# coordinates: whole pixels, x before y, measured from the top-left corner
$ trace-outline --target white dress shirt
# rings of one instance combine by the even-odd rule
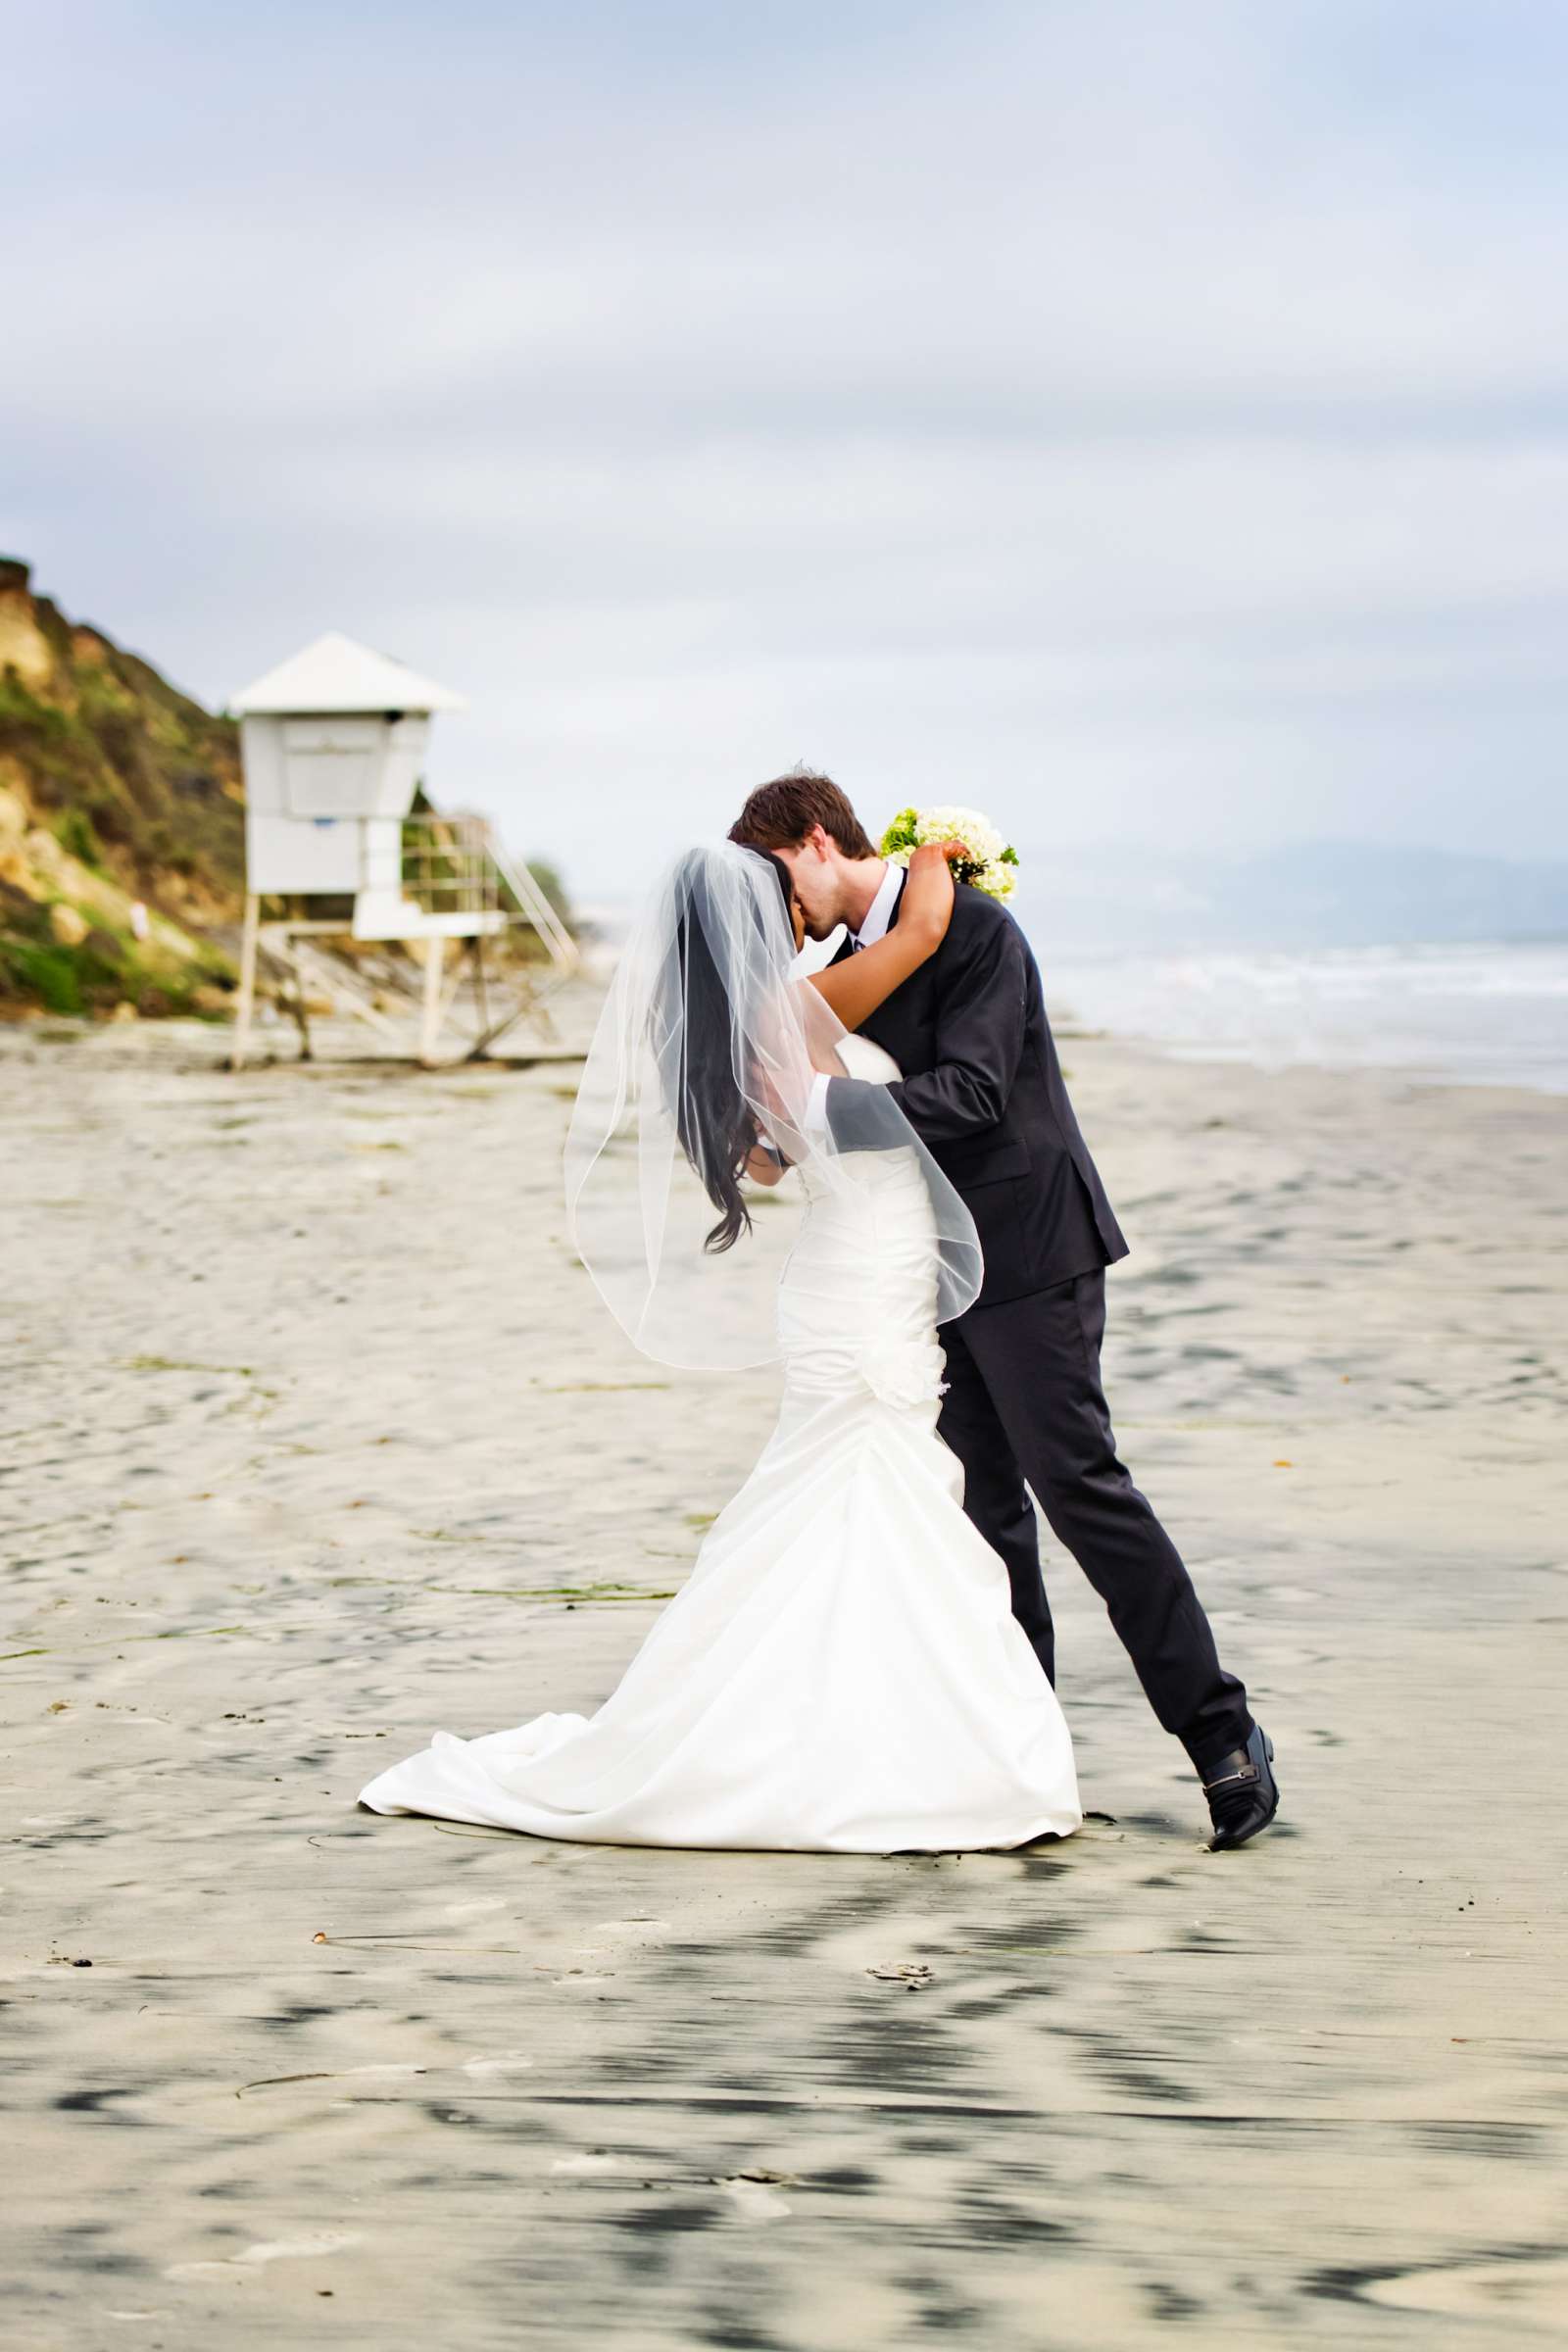
[[[906,869],[889,860],[885,865],[882,880],[858,930],[851,934],[853,947],[858,950],[874,945],[886,935],[906,878]]]
[[[890,860],[885,863],[882,879],[858,929],[849,935],[853,950],[858,951],[873,945],[886,936],[906,879],[906,869]],[[808,1134],[826,1135],[828,1126],[827,1109],[828,1074],[819,1072],[813,1080],[805,1114],[805,1129]]]

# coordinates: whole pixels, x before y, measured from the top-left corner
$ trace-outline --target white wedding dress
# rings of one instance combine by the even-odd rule
[[[779,1422],[753,1474],[710,1530],[687,1583],[654,1625],[614,1691],[592,1717],[547,1713],[519,1728],[466,1740],[448,1733],[370,1782],[360,1801],[377,1812],[413,1812],[571,1840],[667,1846],[872,1852],[1011,1847],[1082,1823],[1070,1739],[1055,1696],[1010,1609],[1005,1567],[961,1512],[961,1469],[935,1432],[943,1361],[934,1322],[930,1199],[913,1150],[862,1153],[865,1182],[810,1198],[779,1290],[785,1387]],[[883,1082],[899,1072],[870,1041],[850,1036],[840,1049],[852,1075]]]

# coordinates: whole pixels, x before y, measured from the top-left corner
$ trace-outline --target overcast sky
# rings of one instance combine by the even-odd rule
[[[469,713],[437,722],[430,782],[438,799],[491,808],[518,848],[554,855],[589,899],[635,883],[653,852],[722,830],[747,786],[805,757],[830,769],[876,823],[908,799],[973,800],[1037,857],[1054,841],[1258,846],[1315,835],[1568,855],[1568,9],[1548,0],[769,0],[107,6],[7,12],[0,115],[8,195],[0,258],[0,548],[31,559],[43,587],[214,704],[326,627],[357,635],[468,694]]]

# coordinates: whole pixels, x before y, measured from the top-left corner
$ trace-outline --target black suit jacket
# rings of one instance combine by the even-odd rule
[[[888,1090],[964,1200],[974,1218],[986,1260],[980,1306],[1016,1298],[1115,1261],[1129,1252],[1070,1104],[1045,1007],[1039,970],[1023,934],[1006,909],[985,893],[959,885],[949,930],[940,948],[863,1025],[863,1032],[897,1060],[905,1076]],[[841,1148],[855,1149],[862,1082],[835,1077],[826,1092],[830,1129]],[[854,952],[847,939],[835,961]]]

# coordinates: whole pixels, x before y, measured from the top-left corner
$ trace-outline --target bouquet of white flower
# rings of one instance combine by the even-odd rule
[[[880,854],[906,867],[915,847],[955,839],[962,841],[971,855],[953,863],[955,878],[1004,902],[1014,891],[1018,861],[1016,852],[982,813],[969,808],[945,806],[925,808],[906,808],[892,820],[881,839]]]

